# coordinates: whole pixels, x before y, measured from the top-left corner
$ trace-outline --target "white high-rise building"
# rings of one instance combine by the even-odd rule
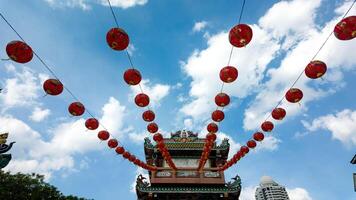
[[[274,181],[273,180],[271,177],[267,176],[263,176],[261,179],[260,185],[261,186],[256,189],[255,196],[256,200],[289,200],[289,198],[286,190],[285,187],[280,185]]]

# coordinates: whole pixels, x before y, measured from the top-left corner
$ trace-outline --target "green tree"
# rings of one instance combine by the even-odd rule
[[[37,174],[26,174],[18,173],[13,175],[8,172],[3,172],[5,171],[0,170],[0,199],[7,200],[85,200],[85,198],[80,198],[72,195],[68,196],[63,195],[57,188],[49,184],[44,181],[44,176]]]

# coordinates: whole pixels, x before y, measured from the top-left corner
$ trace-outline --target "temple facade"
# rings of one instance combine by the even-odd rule
[[[11,154],[4,154],[10,150],[15,142],[11,142],[8,146],[8,144],[6,144],[8,135],[8,133],[4,133],[0,134],[0,169],[6,167],[12,158]]]
[[[149,172],[149,181],[141,175],[137,177],[136,191],[138,200],[213,200],[217,199],[238,200],[240,195],[241,187],[241,181],[238,175],[229,182],[225,182],[224,171],[218,171],[217,167],[226,163],[229,151],[229,144],[228,139],[224,139],[221,144],[218,145],[214,142],[213,148],[207,161],[202,170],[198,171],[199,162],[205,142],[205,138],[198,138],[198,135],[190,131],[178,131],[175,133],[171,133],[171,138],[164,138],[164,142],[178,170],[171,169],[167,164],[157,146],[152,144],[149,138],[145,138],[144,150],[147,163],[156,166],[158,170]]]

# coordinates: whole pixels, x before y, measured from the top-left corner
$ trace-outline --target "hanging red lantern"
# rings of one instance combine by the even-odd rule
[[[209,132],[206,137],[207,140],[211,142],[214,142],[215,141],[217,137],[215,133]],[[207,144],[207,147],[211,148],[212,146],[212,144]]]
[[[86,120],[85,124],[86,128],[90,130],[94,130],[98,128],[99,124],[98,120],[94,118],[90,118]]]
[[[256,132],[255,134],[254,132],[253,139],[257,141],[262,141],[264,138],[264,134],[260,132]]]
[[[142,107],[146,107],[149,103],[150,99],[149,99],[148,95],[147,95],[143,93],[139,93],[141,94],[137,94],[135,98],[135,102],[137,106]]]
[[[224,118],[224,112],[220,110],[215,110],[212,114],[211,118],[212,118],[213,121],[219,122],[223,120]]]
[[[138,70],[131,68],[133,69],[129,69],[124,72],[124,76],[123,76],[126,83],[130,85],[135,85],[139,84],[142,78],[140,72]]]
[[[256,147],[257,144],[256,143],[254,140],[249,140],[247,143],[247,147],[251,148],[251,149]]]
[[[149,110],[146,110],[148,111],[143,112],[142,116],[143,120],[147,122],[151,122],[154,121],[155,117],[155,113],[153,111]]]
[[[215,96],[215,101],[216,105],[222,107],[227,106],[230,102],[230,97],[225,93],[220,93]]]
[[[129,37],[128,35],[123,29],[119,28],[113,28],[111,29],[110,29],[106,36],[106,39],[107,43],[112,49],[121,51],[127,48],[129,44]]]
[[[225,82],[226,83],[230,83],[236,80],[238,76],[238,71],[235,67],[231,66],[227,66],[225,67],[220,70],[220,74],[219,74],[221,81]]]
[[[321,77],[326,73],[327,69],[327,65],[323,62],[318,60],[313,60],[315,61],[312,61],[306,66],[305,71],[306,76],[312,79],[316,79]]]
[[[134,155],[129,155],[131,156],[127,159],[131,162],[134,162],[136,158]]]
[[[264,132],[271,132],[272,131],[274,127],[273,123],[269,121],[266,121],[262,123],[261,128]]]
[[[46,93],[50,95],[54,95],[53,96],[61,94],[63,92],[63,88],[64,88],[62,83],[57,79],[49,79],[45,81],[43,85],[43,88]]]
[[[85,112],[85,108],[83,104],[79,102],[73,102],[73,104],[72,102],[68,108],[69,113],[74,116],[80,116]]]
[[[242,156],[243,158],[245,154],[240,151],[242,150],[240,150],[236,153],[240,158],[241,160]]]
[[[151,133],[156,133],[158,130],[158,125],[156,123],[152,122],[153,123],[149,123],[147,126],[147,130]]]
[[[110,136],[109,132],[108,132],[104,130],[103,130],[98,133],[98,137],[99,139],[104,141],[108,139]]]
[[[110,139],[108,142],[108,146],[111,148],[116,148],[118,145],[118,141],[115,139]]]
[[[136,158],[133,163],[136,165],[139,165],[140,164],[140,160]]]
[[[285,109],[278,107],[280,108],[275,108],[272,112],[272,117],[277,120],[282,120],[286,115],[286,113]]]
[[[155,135],[154,133],[153,140],[158,143],[162,141],[163,141],[163,137],[160,133],[156,133]]]
[[[125,151],[122,155],[125,159],[129,159],[131,155],[129,152]]]
[[[334,31],[334,35],[340,40],[350,40],[356,37],[356,16],[350,16],[343,19],[335,26]]]
[[[240,149],[240,150],[243,154],[247,154],[249,152],[249,148],[246,146],[242,146]]]
[[[117,146],[115,150],[117,154],[122,154],[126,151],[125,150],[123,147],[119,146],[118,147]]]
[[[229,40],[232,45],[239,48],[239,47],[243,47],[247,45],[252,39],[253,33],[252,29],[247,25],[245,24],[240,24],[235,26],[230,30],[229,35]]]
[[[7,44],[6,49],[7,54],[10,59],[16,62],[21,63],[26,63],[32,60],[33,56],[33,52],[30,46],[25,43],[26,42],[18,41],[11,41],[11,42]]]
[[[207,127],[207,131],[210,133],[216,133],[218,131],[218,127],[217,124],[216,124],[212,122],[213,123],[209,123]]]
[[[288,90],[285,95],[287,101],[288,101],[292,103],[296,103],[300,101],[303,97],[303,93],[300,89],[296,88],[292,88]]]

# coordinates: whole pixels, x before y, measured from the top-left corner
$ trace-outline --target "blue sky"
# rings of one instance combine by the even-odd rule
[[[184,128],[199,132],[202,137],[206,134],[205,127],[215,106],[213,100],[220,87],[218,72],[227,63],[230,47],[226,33],[237,21],[242,1],[193,1],[113,0],[119,24],[128,32],[131,42],[130,49],[134,64],[143,74],[143,88],[152,98],[160,131],[165,134]],[[303,90],[305,96],[300,105],[282,104],[287,109],[287,116],[252,153],[226,172],[228,178],[237,174],[241,175],[243,187],[241,199],[248,200],[253,199],[253,194],[261,176],[268,175],[287,187],[291,198],[298,200],[350,200],[356,197],[352,184],[352,174],[355,169],[349,162],[355,152],[356,142],[356,95],[354,91],[356,67],[356,61],[353,51],[356,47],[356,41],[340,41],[332,36],[317,58],[328,63],[328,72],[323,80],[309,80],[303,76],[296,86]],[[18,142],[12,150],[13,160],[6,169],[12,172],[38,172],[46,175],[48,181],[65,193],[96,199],[136,199],[131,189],[137,173],[144,173],[108,149],[105,144],[98,141],[95,131],[85,131],[83,124],[87,114],[81,118],[71,118],[67,112],[67,105],[75,100],[66,92],[57,97],[43,97],[42,82],[50,76],[36,58],[24,65],[8,61],[0,63],[0,82],[4,90],[0,97],[0,131],[10,131],[9,140]],[[39,0],[35,1],[1,0],[0,11],[9,20],[32,47],[51,67],[62,81],[109,130],[131,152],[143,159],[143,137],[150,136],[141,117],[142,110],[133,105],[133,97],[138,88],[126,86],[121,75],[130,66],[124,52],[113,52],[107,45],[105,39],[106,32],[115,25],[109,9],[101,0]],[[223,89],[232,97],[232,102],[226,110],[225,119],[220,125],[219,140],[227,136],[232,144],[231,153],[246,142],[309,61],[333,27],[350,5],[350,1],[322,0],[260,1],[248,0],[242,22],[250,24],[254,32],[253,40],[246,48],[235,50],[231,62],[239,71],[238,80]],[[5,23],[0,22],[0,46],[4,47],[8,42],[18,38]],[[349,15],[356,15],[356,8],[352,8]],[[6,58],[5,47],[0,54]]]

